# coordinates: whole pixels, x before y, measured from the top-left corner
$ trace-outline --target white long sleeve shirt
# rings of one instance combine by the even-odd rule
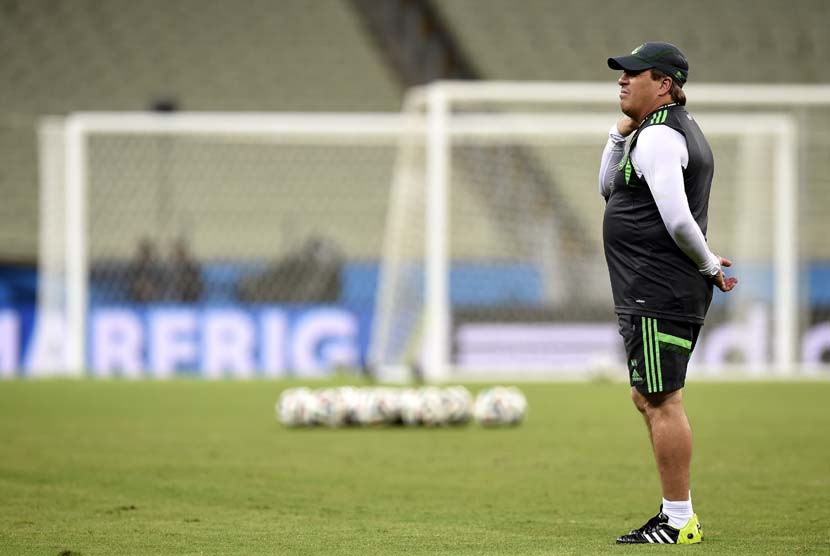
[[[637,145],[630,157],[633,169],[648,185],[669,235],[682,251],[697,265],[699,272],[706,276],[715,276],[721,269],[719,258],[711,252],[699,227],[691,214],[685,190],[683,171],[688,166],[688,150],[685,138],[677,131],[667,126],[648,126],[639,135]],[[626,138],[621,136],[615,124],[609,132],[609,137],[602,155],[599,178],[599,193],[607,198],[610,194],[617,167],[624,154]]]

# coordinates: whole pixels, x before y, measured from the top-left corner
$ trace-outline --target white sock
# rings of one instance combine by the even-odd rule
[[[670,501],[663,498],[662,504],[663,504],[662,512],[669,517],[669,525],[677,529],[682,529],[693,516],[693,511],[691,497],[685,501]]]

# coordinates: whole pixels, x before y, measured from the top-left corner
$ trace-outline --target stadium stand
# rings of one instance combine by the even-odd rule
[[[612,2],[600,0],[524,0],[520,6],[499,0],[443,0],[436,4],[466,52],[475,53],[475,61],[486,78],[516,80],[608,80],[608,74],[604,62],[610,52],[626,52],[644,40],[669,40],[681,46],[692,61],[706,61],[693,65],[690,78],[696,82],[828,83],[830,76],[824,69],[825,56],[830,47],[830,35],[826,32],[830,21],[830,5],[822,0],[702,0],[668,5],[658,0],[623,0]]]
[[[408,87],[425,84],[437,79],[479,79],[480,73],[470,57],[460,49],[454,33],[449,30],[441,13],[430,0],[351,0],[351,3],[360,14],[366,29],[374,39],[382,56],[394,69],[401,82]]]
[[[0,178],[0,261],[34,262],[37,248],[37,177],[35,124],[40,116],[83,110],[143,110],[162,100],[187,110],[272,111],[394,111],[399,109],[403,85],[424,80],[406,76],[381,50],[395,48],[371,35],[372,0],[279,1],[251,0],[242,5],[220,0],[128,0],[53,2],[46,0],[0,2],[0,45],[4,52],[0,75],[6,85],[0,89],[0,157],[4,162]],[[707,0],[671,6],[652,0],[576,0],[506,2],[499,0],[452,0],[408,2],[387,1],[381,5],[407,11],[408,37],[440,30],[442,37],[476,72],[458,72],[458,67],[428,64],[430,75],[522,80],[609,80],[604,61],[609,52],[625,52],[642,38],[669,39],[681,45],[693,61],[692,78],[694,82],[828,83],[823,57],[830,48],[830,5],[821,0]],[[343,239],[342,246],[349,259],[373,259],[381,239],[368,231],[383,219],[387,204],[371,187],[389,179],[381,170],[395,153],[380,154],[340,153],[365,167],[362,183],[345,196],[334,176],[318,176],[333,203],[324,211],[314,211],[314,198],[303,198],[304,183],[295,183],[291,211],[278,199],[264,201],[251,219],[290,221],[290,212],[303,212],[337,230],[356,215],[373,223]],[[829,170],[821,153],[807,153],[812,162],[806,169],[803,231],[805,256],[814,260],[830,260],[826,213],[830,203]],[[230,177],[212,169],[177,181],[177,194],[183,198],[207,190],[199,210],[209,214],[211,202],[233,204],[233,195],[221,195],[222,186]],[[262,177],[283,163],[255,150],[240,154],[226,169],[236,179],[265,183]],[[229,249],[229,238],[220,227],[193,242],[199,258],[210,258]],[[807,139],[827,135],[829,115],[801,114]],[[585,187],[566,200],[569,213],[594,204],[593,189]],[[100,236],[92,247],[105,256],[126,260],[131,254]],[[274,238],[264,237],[246,247],[261,258],[274,253]],[[154,173],[156,146],[145,145],[138,155]],[[441,23],[420,21],[411,11],[417,3]],[[562,168],[552,163],[558,181],[570,181]],[[118,210],[97,214],[117,224]],[[198,168],[206,154],[192,154],[192,164]],[[345,290],[350,291],[351,269],[346,269]],[[134,179],[153,179],[138,169]],[[277,248],[284,251],[296,245],[285,241]],[[103,167],[97,177],[105,181],[109,168]],[[720,165],[722,179],[728,179],[729,169]],[[596,222],[588,220],[581,225],[594,230]]]
[[[3,53],[0,75],[4,85],[0,90],[0,157],[4,162],[0,178],[3,201],[0,206],[0,260],[34,261],[37,247],[37,174],[35,125],[40,115],[61,115],[80,110],[146,110],[159,98],[175,99],[180,109],[199,111],[377,111],[393,111],[399,109],[401,90],[362,31],[349,4],[339,1],[308,2],[304,0],[251,0],[241,4],[219,0],[148,0],[134,3],[128,0],[54,2],[46,0],[25,0],[0,3],[0,43]]]

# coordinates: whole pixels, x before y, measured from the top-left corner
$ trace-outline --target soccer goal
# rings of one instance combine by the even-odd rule
[[[44,121],[41,127],[41,210],[40,291],[36,325],[22,361],[26,375],[167,376],[191,373],[209,377],[321,376],[335,368],[359,369],[368,334],[390,182],[401,136],[410,131],[404,116],[398,113],[171,113],[83,113]]]
[[[609,129],[619,116],[614,84],[445,82],[410,92],[404,113],[425,118],[424,141],[414,136],[403,142],[392,189],[370,357],[380,376],[395,380],[419,371],[427,381],[541,379],[598,375],[624,366],[602,250],[601,229],[603,202],[597,191],[598,160]],[[829,348],[826,327],[815,326],[815,312],[811,313],[805,260],[825,256],[813,242],[803,241],[802,234],[814,235],[816,227],[807,228],[799,209],[800,197],[813,191],[805,181],[808,172],[814,181],[829,139],[808,120],[827,121],[828,87],[689,85],[688,106],[712,144],[717,164],[710,207],[709,242],[715,252],[733,259],[742,284],[728,296],[717,293],[692,363],[702,375],[790,376],[821,365]]]
[[[210,377],[321,377],[335,368],[371,367],[382,381],[409,380],[413,371],[430,381],[579,378],[617,370],[625,364],[614,318],[601,241],[602,200],[597,191],[597,164],[608,130],[617,118],[614,84],[446,82],[411,91],[401,113],[367,114],[84,113],[44,121],[41,130],[40,291],[35,319],[20,318],[27,348],[21,363],[28,375],[165,376],[192,373]],[[830,260],[827,189],[830,116],[828,87],[688,86],[689,106],[712,144],[717,163],[710,210],[709,240],[715,252],[734,259],[741,284],[731,295],[716,295],[693,362],[701,375],[726,376],[733,371],[760,377],[825,372],[830,352],[830,292],[820,262]]]

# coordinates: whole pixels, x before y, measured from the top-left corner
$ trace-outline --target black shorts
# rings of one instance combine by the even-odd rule
[[[624,340],[630,384],[643,394],[669,392],[680,389],[684,386],[689,359],[697,341],[701,325],[687,322],[662,319],[637,315],[618,314],[619,331]]]

